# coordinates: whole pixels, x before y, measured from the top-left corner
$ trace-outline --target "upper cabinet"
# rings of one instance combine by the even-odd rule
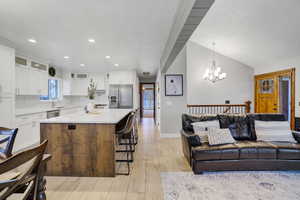
[[[96,74],[78,73],[64,73],[63,80],[63,95],[66,96],[87,96],[88,94],[88,88],[91,78],[95,82],[97,86],[97,90],[106,90],[106,74],[94,73]]]
[[[14,92],[13,93],[14,89],[15,70],[13,66],[14,66],[14,55],[15,53],[14,49],[0,45],[0,98],[13,96]]]
[[[102,73],[103,74],[94,74],[90,75],[90,77],[89,82],[92,78],[93,80],[96,84],[97,88],[97,90],[106,90],[106,75]]]
[[[43,64],[39,64],[39,63],[34,61],[30,61],[24,58],[18,57],[15,58],[16,66],[15,72],[16,76],[16,87],[15,91],[16,95],[47,95],[48,93],[48,76],[47,65]]]
[[[136,80],[136,76],[137,76],[135,71],[113,71],[109,73],[109,81],[108,79],[109,84],[135,84]]]
[[[88,94],[89,75],[85,73],[72,73],[66,72],[68,73],[64,73],[63,78],[63,95],[66,96],[87,96]]]

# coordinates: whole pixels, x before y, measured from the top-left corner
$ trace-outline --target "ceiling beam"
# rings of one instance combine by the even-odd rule
[[[214,2],[214,0],[182,0],[177,10],[175,18],[165,47],[160,61],[160,66],[161,72],[165,73],[168,69],[184,46],[191,36],[206,14],[207,12]]]

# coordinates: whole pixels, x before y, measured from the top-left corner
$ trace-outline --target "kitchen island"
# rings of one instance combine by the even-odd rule
[[[76,113],[69,115],[43,120],[40,123],[40,127],[41,141],[48,140],[48,146],[45,152],[52,155],[52,160],[47,163],[47,168],[46,175],[53,176],[75,176],[98,177],[115,177],[115,133],[116,127],[120,125],[125,119],[128,114],[134,110],[131,109],[99,109],[92,113]]]

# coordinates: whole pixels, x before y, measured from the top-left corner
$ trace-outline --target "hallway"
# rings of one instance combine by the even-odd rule
[[[134,163],[132,165],[132,171],[130,176],[118,176],[114,178],[98,178],[76,177],[47,177],[47,200],[94,200],[98,199],[105,200],[159,200],[163,200],[163,195],[160,176],[160,172],[191,171],[189,166],[182,154],[180,138],[160,138],[158,131],[154,124],[154,120],[150,118],[143,118],[139,130],[139,143],[136,150]]]

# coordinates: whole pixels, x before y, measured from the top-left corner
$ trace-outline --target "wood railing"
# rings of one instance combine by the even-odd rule
[[[188,113],[197,115],[200,114],[217,114],[224,113],[237,114],[241,114],[250,113],[251,109],[251,101],[248,101],[243,104],[220,104],[202,105],[187,105]]]

